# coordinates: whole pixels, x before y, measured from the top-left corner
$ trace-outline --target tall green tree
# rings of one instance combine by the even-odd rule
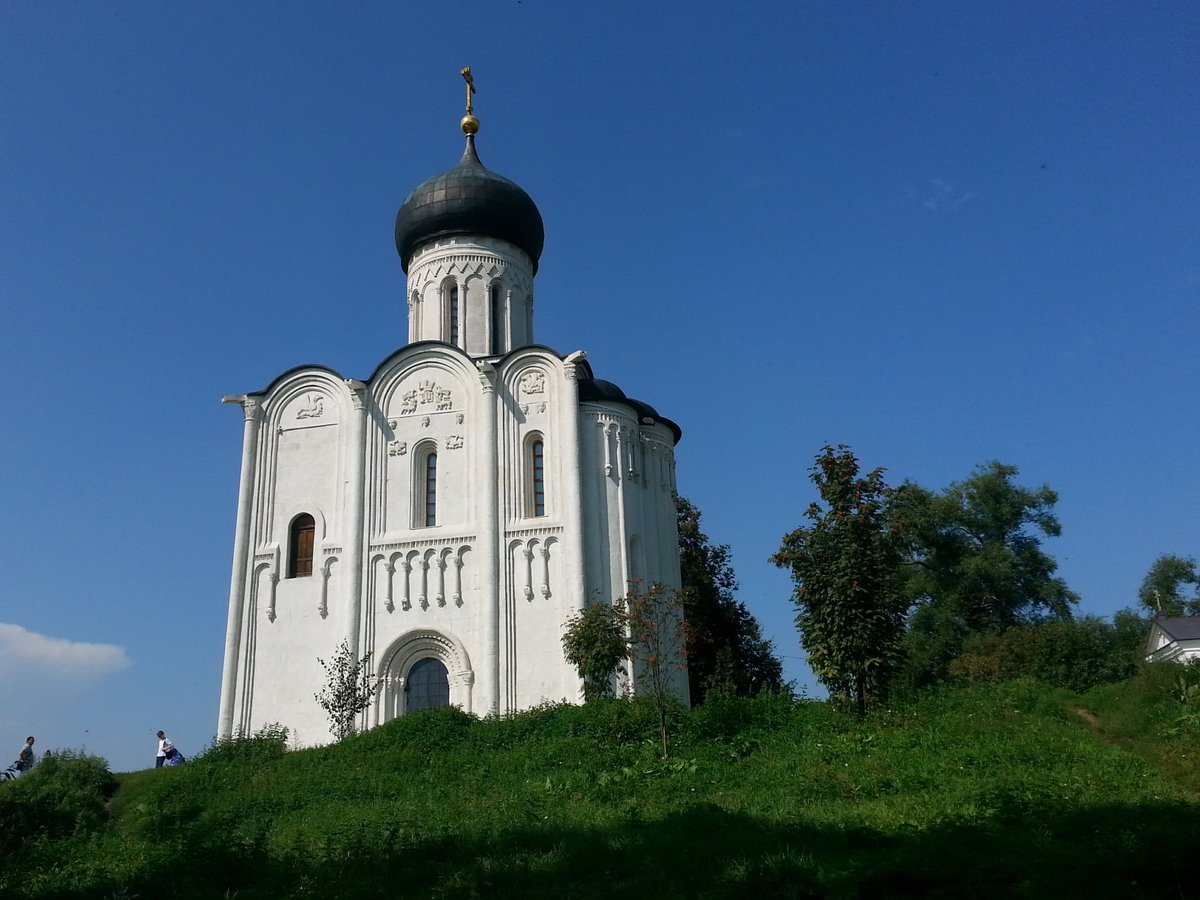
[[[900,566],[904,548],[890,508],[894,493],[884,481],[881,468],[861,476],[857,459],[846,445],[826,446],[817,458],[810,475],[821,497],[805,511],[809,523],[784,536],[780,550],[771,559],[777,566],[790,569],[795,583],[793,602],[797,610],[796,621],[811,669],[833,695],[853,696],[860,714],[865,713],[869,697],[884,693],[901,659],[906,603],[901,588]]]
[[[909,622],[908,648],[910,677],[917,684],[941,679],[970,636],[1053,619],[1069,618],[1078,597],[1055,573],[1058,563],[1041,548],[1041,538],[1060,535],[1062,529],[1053,511],[1058,496],[1047,484],[1033,490],[1016,484],[1017,467],[993,461],[976,468],[966,481],[952,483],[940,494],[907,482],[898,490],[894,513],[910,541],[904,589],[906,600],[915,607]]]
[[[1145,577],[1139,590],[1139,599],[1142,606],[1153,613],[1172,617],[1200,615],[1200,577],[1195,559],[1173,555],[1164,555],[1157,558]]]
[[[676,497],[681,575],[681,595],[693,638],[688,659],[688,678],[692,704],[700,704],[712,690],[743,696],[754,696],[763,691],[778,691],[784,688],[783,668],[771,641],[763,637],[759,624],[745,605],[733,596],[738,587],[728,545],[713,543],[701,529],[701,511],[684,497]]]

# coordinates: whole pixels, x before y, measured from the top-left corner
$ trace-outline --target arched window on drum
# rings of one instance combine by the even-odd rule
[[[505,352],[505,303],[503,291],[500,285],[494,284],[489,288],[489,307],[491,354],[498,355]]]
[[[445,328],[444,333],[446,341],[456,346],[460,346],[460,317],[459,288],[456,282],[446,282],[443,288],[445,316]]]

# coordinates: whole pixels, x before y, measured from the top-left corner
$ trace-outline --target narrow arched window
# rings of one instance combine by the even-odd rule
[[[409,322],[410,340],[419,340],[421,336],[421,314],[420,295],[414,290],[409,301]]]
[[[537,517],[546,516],[545,497],[545,474],[544,443],[538,438],[532,442],[530,446],[531,488],[531,511],[533,516]]]
[[[288,578],[305,577],[312,575],[315,540],[315,521],[312,515],[305,513],[295,517],[291,524],[289,536]]]
[[[501,288],[497,285],[493,285],[490,289],[489,305],[490,311],[491,343],[491,353],[496,354],[504,353],[504,333],[505,329],[504,304]]]
[[[425,458],[424,469],[424,523],[427,527],[436,525],[437,499],[437,453],[431,450]]]
[[[448,292],[448,322],[449,342],[457,346],[459,343],[459,336],[460,332],[459,323],[459,298],[457,285],[450,285]]]

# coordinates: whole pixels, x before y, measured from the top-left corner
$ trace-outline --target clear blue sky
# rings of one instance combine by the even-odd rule
[[[514,0],[483,3],[8,3],[0,7],[0,460],[0,752],[15,753],[28,732],[44,747],[88,747],[122,771],[150,764],[159,727],[195,753],[215,732],[242,429],[240,410],[219,404],[221,395],[259,390],[290,366],[317,361],[360,379],[405,340],[404,281],[391,239],[395,210],[412,186],[458,161],[464,64],[476,72],[483,163],[520,183],[539,204],[548,234],[537,285],[536,338],[564,353],[585,348],[596,372],[681,424],[677,479],[715,541],[731,545],[741,591],[801,683],[807,683],[784,575],[766,561],[814,495],[806,473],[822,443],[848,442],[865,464],[937,489],[991,458],[1020,466],[1022,483],[1056,488],[1064,535],[1047,543],[1086,612],[1105,615],[1134,602],[1138,583],[1159,553],[1200,554],[1196,350],[1200,329],[1200,5],[1179,3],[572,3]]]

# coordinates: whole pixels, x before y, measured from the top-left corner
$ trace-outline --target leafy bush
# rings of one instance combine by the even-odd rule
[[[1126,623],[1110,624],[1097,617],[1084,617],[1077,619],[1054,620],[976,636],[968,640],[962,654],[950,663],[949,670],[952,677],[969,682],[996,683],[1022,677],[1030,677],[1052,686],[1083,692],[1099,685],[1124,680],[1137,671],[1138,648],[1144,635],[1141,627]]]
[[[776,731],[792,722],[797,702],[786,692],[775,693],[763,692],[752,698],[743,699],[717,693],[710,692],[703,704],[694,707],[686,725],[686,734],[694,740],[714,739],[723,741],[753,733]]]
[[[194,764],[200,762],[219,764],[252,760],[261,761],[276,759],[282,757],[288,750],[289,728],[278,723],[271,723],[249,735],[240,732],[229,738],[215,738],[212,743],[193,759]]]
[[[1179,667],[1172,695],[1180,707],[1174,728],[1171,733],[1183,734],[1192,737],[1200,737],[1200,660],[1194,659]]]
[[[354,755],[369,755],[379,750],[401,747],[412,753],[443,753],[462,744],[468,737],[471,727],[480,720],[455,705],[425,710],[405,715],[383,725],[353,737],[347,741],[348,752]]]
[[[601,602],[593,603],[566,620],[562,640],[565,659],[575,667],[583,683],[583,699],[588,702],[615,696],[614,677],[624,679],[629,675],[623,663],[628,654],[627,639],[627,614],[622,600],[613,603]]]
[[[369,705],[379,686],[379,679],[372,674],[370,662],[373,654],[369,652],[359,659],[352,652],[347,640],[343,639],[338,646],[331,661],[316,658],[326,675],[325,684],[319,692],[314,693],[314,699],[326,713],[330,723],[330,729],[335,741],[340,741],[357,731],[356,724],[359,716]]]
[[[114,790],[116,783],[103,758],[68,750],[46,758],[16,781],[0,783],[0,852],[12,852],[31,842],[58,839],[97,828],[104,818],[105,803]]]

